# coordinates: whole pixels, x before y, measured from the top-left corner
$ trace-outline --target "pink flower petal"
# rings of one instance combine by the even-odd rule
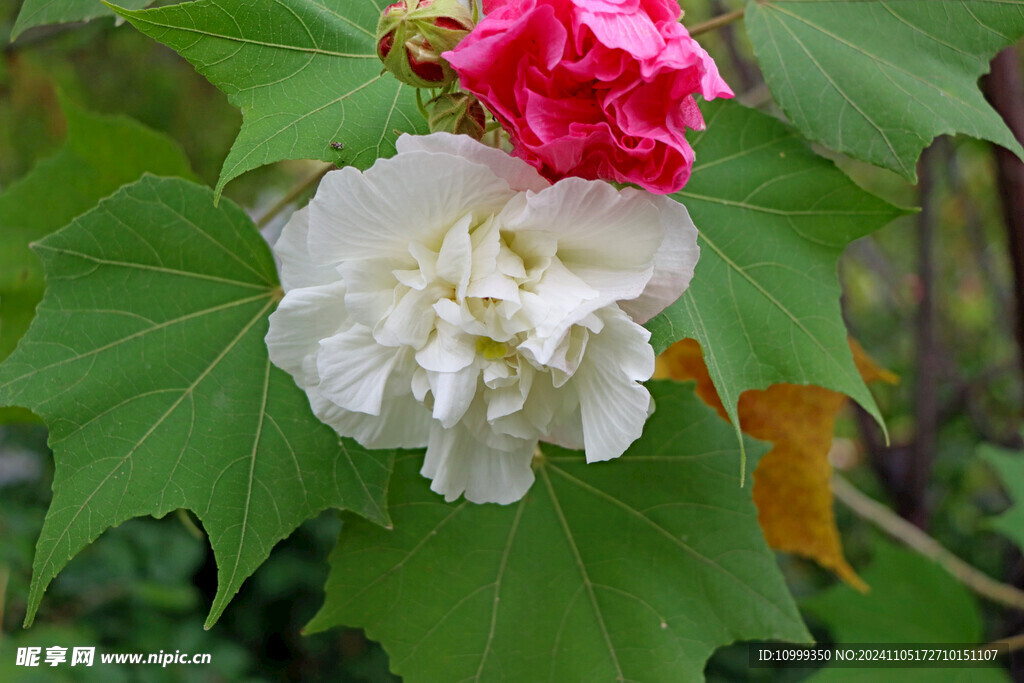
[[[684,132],[703,128],[704,122],[693,95],[698,93],[705,99],[733,96],[713,61],[679,23],[680,9],[674,0],[494,0],[484,7],[489,13],[455,49],[443,55],[459,75],[462,88],[475,94],[509,132],[517,155],[551,181],[570,176],[634,183],[661,195],[679,190],[689,177],[694,155]]]

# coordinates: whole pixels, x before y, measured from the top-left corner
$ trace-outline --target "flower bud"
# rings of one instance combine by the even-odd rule
[[[485,131],[485,110],[477,98],[470,94],[462,92],[456,92],[440,95],[427,103],[428,121],[431,132],[444,132],[468,135],[476,140],[480,140],[483,136]]]
[[[440,54],[454,48],[473,27],[471,12],[456,0],[400,0],[384,9],[378,24],[377,35],[377,52],[385,67],[402,82],[418,87],[437,87],[453,82],[457,76]]]

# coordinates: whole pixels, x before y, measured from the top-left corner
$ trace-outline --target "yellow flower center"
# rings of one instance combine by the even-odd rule
[[[476,349],[478,353],[482,354],[485,359],[490,360],[495,360],[505,357],[508,351],[508,345],[498,342],[488,337],[478,337],[476,341]]]

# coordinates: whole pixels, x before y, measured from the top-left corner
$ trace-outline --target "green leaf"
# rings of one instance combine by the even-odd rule
[[[316,632],[339,624],[362,627],[390,653],[392,669],[409,681],[504,680],[525,681],[700,680],[706,659],[720,645],[747,638],[810,641],[758,526],[749,488],[738,488],[733,468],[738,447],[729,427],[694,395],[692,385],[669,382],[649,384],[658,406],[642,437],[619,459],[587,466],[583,455],[543,444],[544,456],[535,466],[537,480],[522,501],[509,505],[445,504],[419,473],[423,454],[413,453],[398,458],[392,483],[394,531],[385,531],[357,519],[347,520],[331,562],[325,605],[307,628]],[[766,449],[751,441],[749,448],[760,454]]]
[[[872,589],[865,595],[841,582],[820,594],[801,602],[801,608],[826,624],[837,643],[982,643],[984,638],[983,624],[974,598],[965,588],[937,564],[915,553],[881,541],[875,543],[873,563],[860,575]],[[886,680],[903,681],[1005,681],[1005,676],[999,669],[945,669],[930,668],[918,670],[886,670]],[[825,681],[878,681],[878,669],[827,668],[812,680]]]
[[[1010,539],[1024,551],[1024,454],[1018,451],[1005,450],[984,443],[979,449],[979,456],[995,470],[1013,503],[1012,507],[988,521],[990,527]]]
[[[768,3],[757,0],[747,3],[746,26],[769,88],[789,119],[809,138],[852,156],[893,170],[916,182],[916,158],[937,135],[962,133],[991,141],[1024,156],[1024,151],[997,113],[987,103],[977,87],[978,78],[988,71],[990,58],[1000,49],[1016,42],[1024,32],[1024,0],[777,0]]]
[[[218,196],[228,181],[247,171],[279,160],[309,158],[366,168],[379,157],[392,155],[399,132],[426,132],[426,123],[416,107],[414,92],[386,73],[376,55],[375,32],[380,10],[374,3],[343,0],[200,0],[175,6],[142,11],[115,10],[144,33],[176,50],[241,109],[244,118],[241,130],[224,164],[216,190]],[[344,145],[344,150],[335,151],[333,143]]]
[[[12,31],[11,40],[16,39],[21,33],[30,28],[51,24],[85,21],[114,14],[101,0],[24,0]],[[123,6],[133,9],[144,7],[154,0],[122,0]]]
[[[270,364],[264,340],[268,315],[280,296],[271,253],[245,213],[228,200],[215,209],[211,190],[182,180],[147,177],[122,189],[35,247],[47,272],[47,290],[32,327],[13,355],[0,368],[0,403],[26,405],[46,420],[56,464],[53,500],[38,541],[27,620],[30,624],[47,584],[74,555],[107,528],[139,515],[161,516],[179,507],[193,510],[206,528],[217,560],[219,587],[207,624],[213,624],[242,583],[266,558],[273,546],[306,519],[329,507],[345,507],[384,525],[389,520],[383,508],[393,452],[367,452],[314,419],[305,396],[288,375]]]
[[[0,362],[7,357],[28,328],[43,293],[43,273],[39,259],[29,250],[29,244],[61,228],[77,216],[92,208],[103,198],[124,184],[136,180],[145,172],[192,177],[186,157],[174,141],[130,119],[90,114],[62,96],[61,104],[68,126],[67,136],[62,149],[0,195]],[[1,409],[0,421],[26,417],[28,412],[12,409]]]
[[[654,347],[659,352],[678,339],[693,338],[700,342],[708,370],[734,426],[739,424],[737,409],[740,394],[747,389],[763,389],[775,383],[814,384],[849,395],[881,422],[879,411],[854,364],[839,306],[840,289],[836,271],[838,257],[848,243],[875,230],[905,212],[860,189],[831,162],[812,153],[792,130],[768,116],[729,102],[706,104],[707,130],[694,140],[697,161],[687,187],[673,196],[687,207],[700,233],[701,254],[691,286],[679,300],[649,322]]]

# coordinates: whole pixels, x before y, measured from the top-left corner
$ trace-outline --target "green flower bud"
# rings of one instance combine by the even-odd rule
[[[457,92],[440,95],[427,103],[428,121],[431,132],[445,132],[468,135],[476,140],[480,140],[483,136],[485,131],[485,111],[478,99],[469,93]]]
[[[456,0],[401,0],[386,7],[378,24],[377,35],[377,52],[385,67],[402,82],[422,88],[443,86],[454,81],[457,76],[440,53],[453,49],[473,27],[471,12]]]

